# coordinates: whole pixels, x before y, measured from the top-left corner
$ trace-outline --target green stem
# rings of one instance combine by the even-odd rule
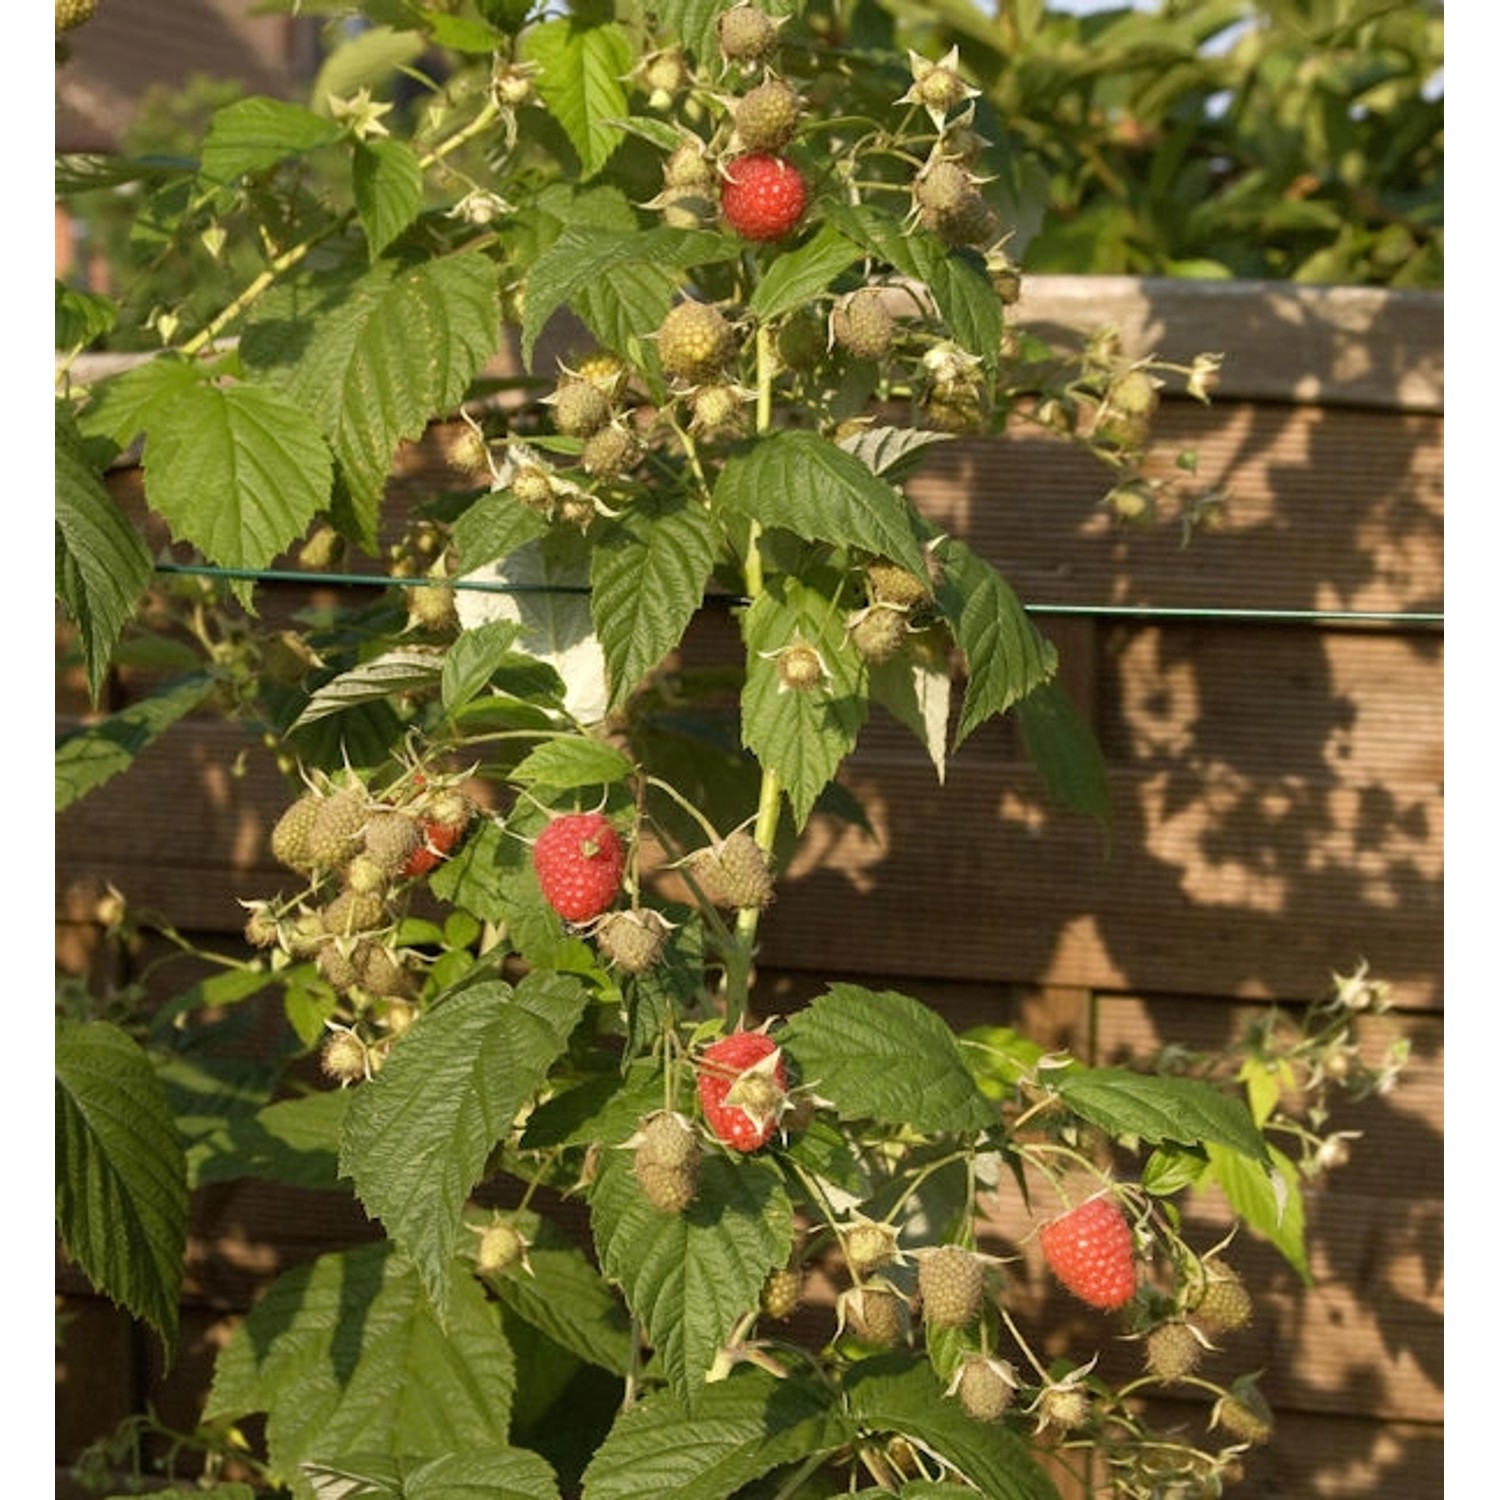
[[[726,973],[723,995],[727,1020],[736,1025],[748,1007],[751,968],[760,918],[760,908],[743,908],[736,917],[736,946]],[[763,322],[756,331],[757,388],[756,397],[756,430],[760,435],[770,431],[773,419],[772,385],[777,364],[770,328]],[[783,787],[776,769],[762,765],[761,784],[753,834],[755,843],[769,855],[773,848],[780,818]],[[760,547],[760,524],[752,522],[744,564],[745,591],[752,604],[765,590],[764,562]]]

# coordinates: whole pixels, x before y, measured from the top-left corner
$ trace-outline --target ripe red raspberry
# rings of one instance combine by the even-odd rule
[[[1124,1306],[1136,1292],[1137,1274],[1132,1235],[1125,1217],[1112,1198],[1096,1196],[1042,1227],[1039,1239],[1048,1265],[1065,1287],[1083,1301],[1103,1310],[1114,1310]]]
[[[752,153],[735,158],[727,165],[720,197],[721,211],[730,228],[745,239],[762,242],[778,241],[788,235],[801,219],[807,204],[807,188],[800,171],[786,158],[763,153]]]
[[[533,863],[546,901],[566,920],[578,923],[589,921],[609,908],[620,890],[626,853],[615,829],[601,812],[564,814],[554,818],[538,836],[533,847]]]
[[[770,1139],[787,1104],[788,1075],[778,1045],[762,1031],[738,1031],[707,1047],[698,1068],[697,1091],[704,1118],[718,1140],[742,1152],[754,1152]]]

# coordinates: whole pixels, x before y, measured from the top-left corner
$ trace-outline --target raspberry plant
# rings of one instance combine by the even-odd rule
[[[407,59],[421,88],[399,109],[355,42],[335,57],[352,86],[301,105],[252,97],[216,110],[194,164],[64,161],[60,190],[130,189],[151,207],[161,263],[258,245],[263,269],[207,321],[158,306],[159,353],[104,379],[63,358],[57,398],[58,590],[92,691],[125,658],[191,668],[59,748],[60,802],[76,802],[184,715],[207,707],[246,724],[287,774],[286,812],[269,835],[282,889],[245,900],[245,950],[152,1019],[68,987],[58,1017],[59,1232],[82,1269],[172,1346],[190,1187],[250,1173],[354,1195],[383,1238],[326,1254],[278,1278],[220,1354],[197,1443],[220,1490],[294,1495],[692,1497],[963,1493],[1042,1500],[1069,1469],[1121,1495],[1216,1495],[1272,1425],[1232,1339],[1249,1315],[1229,1244],[1190,1244],[1179,1201],[1212,1185],[1306,1277],[1299,1182],[1332,1162],[1326,1091],[1389,1082],[1358,1063],[1356,1020],[1382,997],[1358,975],[1308,1025],[1280,1017],[1233,1059],[1177,1056],[1151,1071],[1093,1067],[997,1027],[958,1035],[920,1000],[839,980],[790,1017],[764,1013],[754,962],[789,856],[814,815],[857,816],[835,778],[876,709],[914,733],[936,772],[989,719],[1016,715],[1050,789],[1085,812],[1104,811],[1096,753],[1056,683],[1057,653],[994,566],[918,512],[902,485],[947,437],[1039,423],[1099,457],[1103,502],[1124,524],[1212,514],[1183,454],[1174,485],[1147,463],[1158,393],[1169,381],[1205,400],[1217,356],[1182,367],[1123,356],[1108,329],[1075,350],[1044,346],[1008,323],[1020,271],[1006,252],[1007,162],[986,162],[985,121],[956,53],[926,59],[838,3],[575,5],[565,15],[512,0],[376,8],[384,56]],[[1096,1307],[1086,1348],[1044,1362],[1015,1307],[1029,1274],[989,1211],[1019,1194],[1045,1247],[1055,1220],[1109,1222],[1108,1267],[1075,1238],[1061,1253]],[[375,600],[270,625],[258,581],[283,558],[308,575],[354,570],[383,585]],[[204,1073],[222,1006],[276,1004],[285,1033],[272,1067]],[[386,492],[399,447],[446,420],[459,483],[398,513]],[[170,537],[167,569],[103,484],[108,463],[139,439],[150,529]],[[731,612],[743,647],[738,672],[690,669],[678,648],[705,608]],[[787,162],[806,197],[719,208],[744,156]],[[119,313],[106,297],[59,288],[59,349],[82,352]],[[1159,1387],[1205,1394],[1199,1432],[1156,1432],[1142,1396]],[[1139,1341],[1138,1375],[1105,1378],[1100,1352]]]

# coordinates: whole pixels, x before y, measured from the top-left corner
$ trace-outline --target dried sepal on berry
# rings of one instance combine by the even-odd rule
[[[697,1062],[696,1088],[703,1117],[714,1137],[723,1144],[746,1154],[758,1150],[773,1137],[790,1103],[789,1078],[780,1047],[764,1031],[734,1031],[704,1049]]]
[[[959,1364],[945,1392],[946,1396],[957,1397],[967,1414],[979,1421],[999,1422],[1010,1408],[1019,1385],[1014,1366],[1008,1361],[976,1353],[967,1354]]]
[[[878,1347],[890,1347],[906,1341],[909,1329],[907,1301],[894,1284],[880,1277],[843,1290],[836,1299],[837,1336],[847,1331],[861,1342]]]
[[[663,956],[673,925],[662,914],[651,908],[631,908],[620,911],[605,913],[593,932],[599,951],[609,964],[627,974],[637,975],[653,969]]]
[[[353,1029],[332,1021],[326,1023],[330,1034],[325,1040],[320,1052],[320,1065],[323,1073],[342,1087],[371,1078],[376,1066],[368,1045]]]

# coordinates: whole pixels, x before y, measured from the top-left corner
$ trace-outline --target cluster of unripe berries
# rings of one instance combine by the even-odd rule
[[[304,889],[291,899],[251,901],[243,935],[253,947],[316,964],[320,976],[361,1015],[378,1025],[389,1043],[413,1021],[421,982],[410,955],[396,947],[392,937],[403,896],[457,849],[478,813],[474,803],[455,782],[414,773],[385,795],[377,795],[354,775],[341,781],[319,776],[281,815],[270,834],[271,853],[281,865],[304,879]],[[338,1028],[324,1047],[324,1070],[343,1083],[368,1075],[383,1056],[348,1028]]]

